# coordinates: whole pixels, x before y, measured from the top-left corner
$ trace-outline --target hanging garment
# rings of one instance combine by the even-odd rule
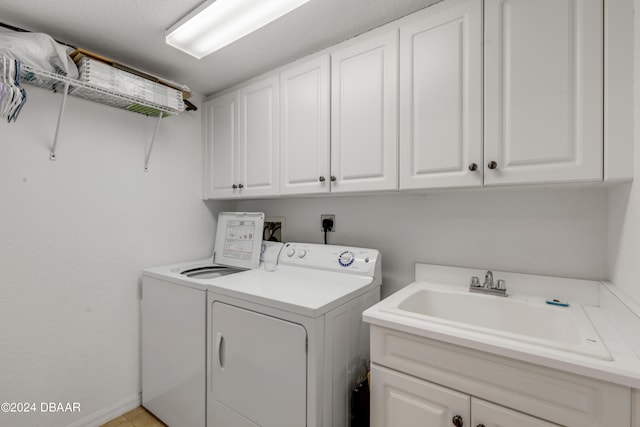
[[[20,62],[6,57],[2,57],[2,63],[0,69],[0,117],[6,118],[8,122],[16,121],[21,110],[26,102],[27,98],[26,90],[20,84],[21,66]]]

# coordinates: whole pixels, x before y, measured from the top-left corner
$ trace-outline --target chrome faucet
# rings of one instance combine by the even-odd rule
[[[483,293],[493,295],[507,297],[506,288],[506,284],[505,280],[499,279],[496,284],[494,281],[493,274],[490,270],[486,272],[484,282],[481,286],[480,282],[479,277],[475,276],[472,277],[470,282],[469,291],[472,292]]]
[[[484,288],[494,288],[494,284],[493,275],[492,271],[487,271],[485,275],[485,277],[483,285]]]

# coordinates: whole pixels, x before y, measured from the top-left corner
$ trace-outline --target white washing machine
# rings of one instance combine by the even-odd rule
[[[209,259],[147,269],[143,271],[141,308],[142,314],[142,402],[145,407],[168,425],[176,427],[204,427],[206,423],[206,329],[207,289],[208,285],[229,276],[241,274],[259,266],[264,215],[260,213],[220,213],[213,257]],[[264,242],[268,247],[265,253],[270,265],[275,263],[282,243]]]
[[[287,243],[281,252],[274,271],[259,269],[217,280],[208,287],[207,427],[344,427],[350,425],[350,391],[367,369],[369,357],[369,329],[362,321],[362,312],[380,299],[381,265],[377,250],[330,245]]]

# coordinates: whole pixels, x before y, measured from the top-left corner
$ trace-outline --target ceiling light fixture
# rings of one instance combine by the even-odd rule
[[[309,0],[208,0],[167,30],[166,35],[166,43],[198,59],[202,58],[219,49],[226,46],[275,20],[308,2]]]

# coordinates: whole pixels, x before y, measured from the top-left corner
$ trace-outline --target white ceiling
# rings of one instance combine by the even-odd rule
[[[49,1],[37,0],[0,0],[0,22],[33,31],[46,33],[58,40],[78,47],[82,47],[113,59],[118,62],[188,86],[197,93],[208,95],[266,71],[300,58],[435,3],[441,0],[314,0],[258,31],[200,60],[195,59],[165,44],[164,31],[197,6],[203,0],[62,0]]]

